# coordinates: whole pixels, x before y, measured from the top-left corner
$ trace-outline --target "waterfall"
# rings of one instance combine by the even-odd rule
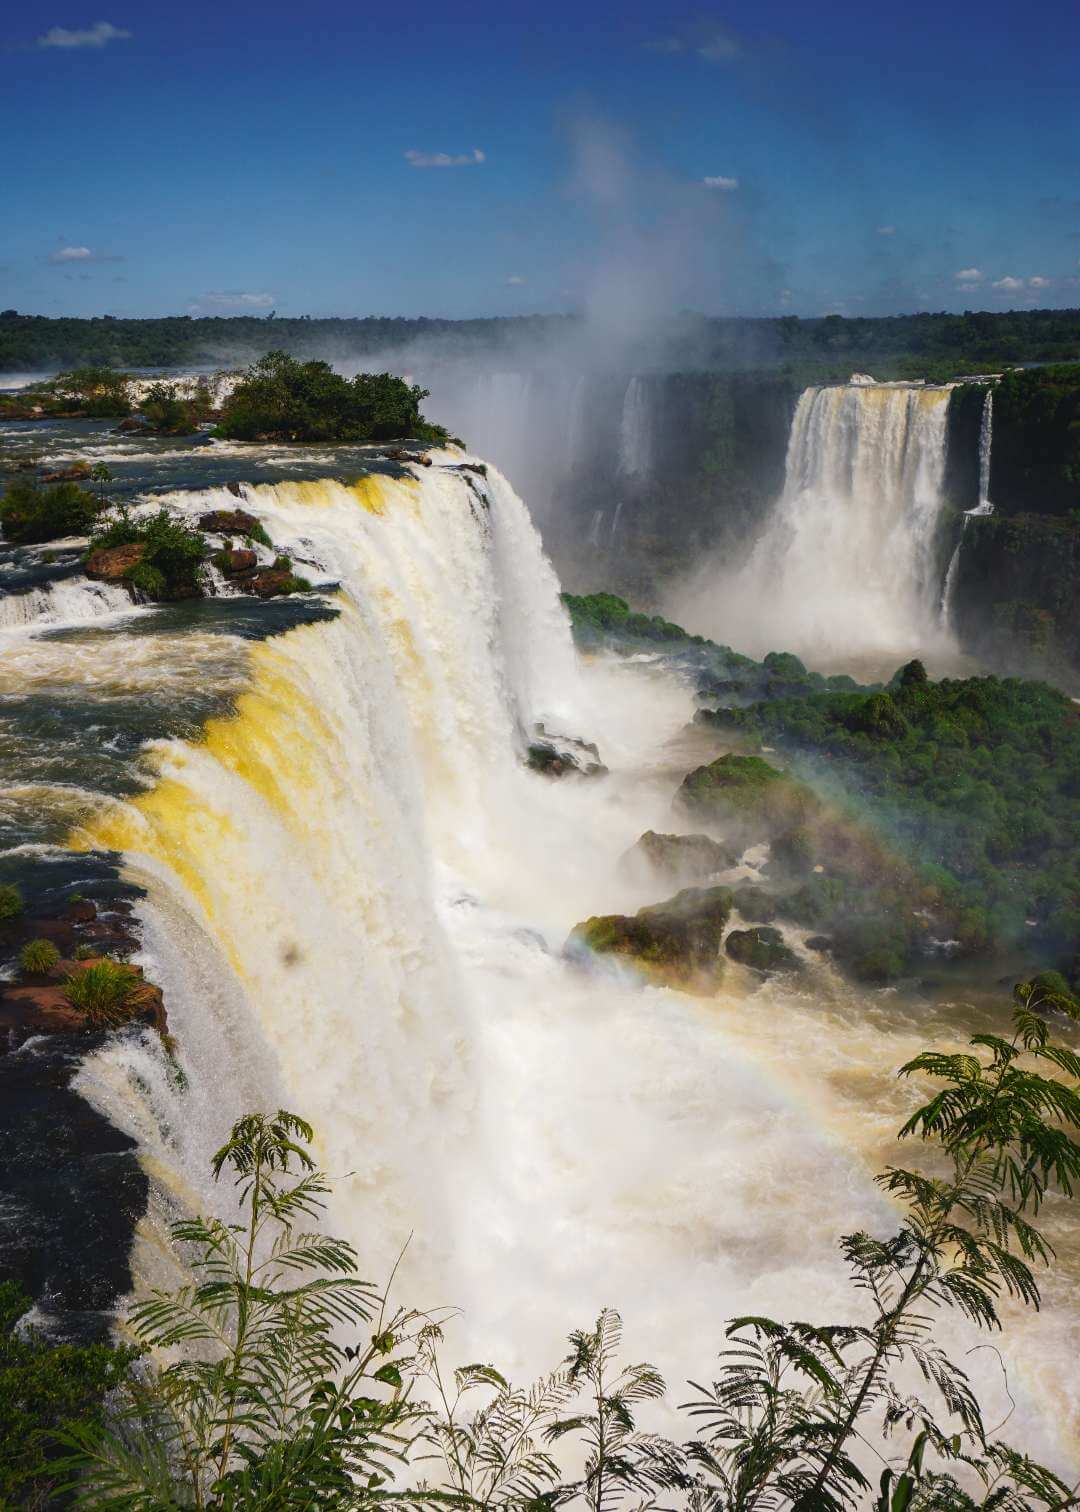
[[[743,569],[717,586],[714,571],[709,629],[749,651],[786,647],[817,658],[839,659],[856,647],[869,653],[907,654],[939,636],[940,578],[936,569],[938,530],[942,507],[949,388],[863,383],[807,389],[800,397],[790,430],[784,491]]]
[[[133,601],[126,588],[121,585],[97,582],[81,578],[62,580],[23,592],[0,595],[0,629],[30,629],[83,623],[133,611]]]
[[[646,382],[640,377],[632,377],[627,385],[624,396],[620,422],[618,467],[620,472],[628,476],[643,477],[649,473],[651,462],[652,436]]]
[[[230,1119],[249,1106],[292,1106],[312,1120],[335,1191],[330,1221],[359,1247],[368,1275],[382,1279],[412,1234],[399,1279],[401,1300],[462,1305],[465,1355],[531,1371],[558,1357],[566,1331],[613,1299],[624,1307],[640,1345],[680,1380],[699,1357],[705,1330],[746,1304],[782,1310],[793,1288],[840,1308],[847,1287],[826,1217],[791,1223],[792,1193],[845,1190],[845,1220],[870,1222],[880,1203],[850,1155],[809,1123],[804,1108],[764,1071],[720,1007],[579,972],[560,955],[569,928],[599,908],[641,905],[640,884],[618,880],[618,858],[644,829],[670,825],[671,779],[667,748],[691,713],[687,689],[650,668],[575,659],[554,576],[519,498],[493,468],[483,480],[459,471],[447,454],[414,476],[249,486],[244,497],[276,543],[339,582],[336,618],[243,646],[244,686],[229,716],[210,719],[200,740],[158,740],[145,749],[145,787],[135,797],[103,798],[72,843],[122,853],[127,876],[145,887],[143,964],[164,986],[186,1092],[149,1039],[119,1040],[92,1057],[80,1081],[84,1092],[137,1139],[155,1188],[154,1209],[136,1259],[144,1282],[162,1263],[161,1223],[176,1210],[222,1203],[207,1178],[207,1161]],[[598,740],[612,773],[598,783],[540,779],[521,763],[522,732],[538,720]],[[193,516],[220,501],[206,492],[186,499]]]
[[[961,549],[969,518],[990,516],[993,512],[993,505],[989,496],[993,422],[993,388],[988,386],[984,398],[980,422],[978,449],[978,499],[975,508],[964,512],[961,526],[961,533],[950,559],[945,577],[941,601],[941,617],[944,626],[951,630],[954,616],[953,605],[956,578]]]

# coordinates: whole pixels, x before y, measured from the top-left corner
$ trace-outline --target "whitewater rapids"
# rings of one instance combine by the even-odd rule
[[[183,1084],[151,1038],[119,1042],[90,1060],[79,1086],[138,1142],[155,1191],[135,1256],[143,1282],[167,1275],[166,1221],[183,1208],[222,1209],[207,1161],[240,1111],[284,1102],[316,1125],[320,1157],[334,1182],[331,1224],[357,1244],[369,1276],[381,1282],[406,1244],[395,1295],[408,1305],[461,1307],[451,1340],[458,1358],[491,1359],[519,1378],[555,1365],[567,1334],[611,1303],[625,1312],[629,1354],[656,1359],[681,1401],[686,1376],[708,1377],[727,1317],[750,1310],[836,1321],[853,1307],[834,1243],[841,1231],[891,1222],[867,1169],[898,1104],[871,1113],[833,1098],[828,1083],[866,1049],[873,1086],[889,1087],[895,1044],[862,1023],[822,1007],[828,968],[816,967],[801,989],[751,989],[751,976],[730,965],[725,995],[705,1002],[571,967],[560,954],[568,929],[586,916],[656,901],[619,875],[618,859],[646,828],[675,829],[670,796],[696,756],[683,732],[692,706],[688,690],[647,664],[577,663],[555,578],[523,505],[499,473],[468,474],[449,452],[412,476],[252,486],[245,497],[279,547],[336,589],[337,617],[245,647],[243,688],[230,715],[209,720],[202,740],[153,742],[144,753],[146,790],[133,798],[104,799],[72,834],[74,846],[121,851],[128,876],[146,886],[144,965],[164,988]],[[538,720],[552,731],[598,740],[610,777],[549,783],[521,765],[523,747]],[[168,499],[191,513],[236,504],[222,489]],[[1004,1397],[989,1380],[988,1414]]]

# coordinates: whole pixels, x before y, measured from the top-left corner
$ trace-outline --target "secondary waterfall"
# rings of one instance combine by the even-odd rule
[[[708,630],[749,651],[787,647],[816,659],[836,661],[856,646],[869,653],[907,654],[939,638],[940,573],[937,560],[946,453],[949,388],[862,383],[807,389],[799,400],[790,430],[784,491],[744,567],[699,583],[695,591],[696,613]]]
[[[964,513],[960,535],[950,559],[944,582],[941,604],[942,619],[946,628],[951,627],[956,578],[964,535],[969,517],[983,517],[993,513],[993,505],[989,496],[993,423],[993,388],[988,386],[984,399],[980,421],[978,449],[978,498],[976,506]]]
[[[633,377],[628,384],[624,396],[619,433],[619,471],[626,475],[641,478],[649,472],[651,457],[650,415],[645,381],[639,377]]]

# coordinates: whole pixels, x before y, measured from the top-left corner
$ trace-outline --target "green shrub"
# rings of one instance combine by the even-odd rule
[[[131,413],[128,375],[103,365],[85,367],[60,374],[49,382],[41,386],[43,393],[52,395],[64,405],[77,408],[87,415],[97,418],[125,417]]]
[[[25,905],[22,893],[19,887],[14,884],[2,884],[0,888],[0,920],[15,918],[23,913]]]
[[[69,1003],[84,1014],[92,1026],[105,1028],[118,1026],[130,1020],[138,1010],[142,984],[132,967],[105,958],[76,973],[69,974],[65,979],[64,994]]]
[[[73,954],[73,959],[77,961],[82,961],[95,958],[99,953],[96,947],[92,945],[84,943],[75,947]]]
[[[42,937],[30,941],[23,946],[19,955],[19,964],[22,971],[30,975],[44,975],[60,961],[60,952],[52,942]]]
[[[291,441],[324,441],[353,443],[408,438],[444,442],[448,432],[424,419],[419,405],[429,392],[389,373],[360,373],[350,380],[336,374],[327,362],[298,360],[276,350],[257,361],[224,402],[216,435],[239,440],[277,439]]]
[[[100,513],[103,506],[100,500],[74,482],[59,483],[49,487],[41,487],[33,480],[25,477],[11,480],[0,502],[0,523],[8,540],[16,544],[30,544],[86,534]]]
[[[127,572],[129,582],[148,598],[156,600],[196,596],[202,592],[202,565],[207,549],[205,537],[162,508],[156,514],[140,519],[133,518],[127,510],[122,510],[91,537],[88,555],[97,550],[138,543],[145,544],[143,559]]]
[[[164,382],[152,384],[139,402],[139,411],[156,430],[165,435],[188,435],[196,430],[199,422],[207,417],[209,406],[205,398],[198,393],[190,398],[180,397],[175,386]]]

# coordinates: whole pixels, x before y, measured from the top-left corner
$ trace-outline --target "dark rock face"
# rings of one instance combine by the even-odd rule
[[[575,927],[567,943],[567,954],[582,960],[595,955],[612,955],[623,959],[654,984],[699,994],[711,993],[718,987],[722,971],[720,944],[732,907],[731,892],[724,887],[684,889],[666,902],[641,909],[633,916],[596,916]]]
[[[607,769],[600,760],[597,746],[580,738],[548,732],[541,723],[533,728],[537,738],[527,748],[525,762],[528,768],[545,776],[558,778],[571,773],[592,777],[606,774]]]
[[[787,947],[779,930],[766,926],[740,931],[731,931],[725,942],[725,950],[732,959],[763,972],[786,971],[798,969],[800,964],[796,955]]]
[[[752,924],[771,924],[777,915],[777,906],[772,896],[763,888],[750,884],[737,888],[734,893],[734,906],[742,918]]]
[[[147,546],[141,541],[129,544],[99,549],[91,554],[86,564],[86,574],[92,579],[116,583],[124,583],[130,571],[142,561],[146,554]]]
[[[77,462],[66,468],[44,474],[42,481],[46,484],[51,484],[67,482],[79,482],[87,480],[91,474],[91,465],[86,462]]]
[[[702,834],[680,835],[658,833],[650,830],[646,832],[622,858],[619,868],[629,873],[664,879],[669,882],[686,885],[703,882],[734,865],[738,859],[737,853]]]
[[[199,527],[202,531],[212,534],[248,536],[257,528],[259,522],[255,516],[241,509],[234,510],[217,510],[208,512],[199,517]]]
[[[265,568],[245,578],[245,589],[264,599],[287,595],[293,591],[296,580],[290,570],[278,568]]]

